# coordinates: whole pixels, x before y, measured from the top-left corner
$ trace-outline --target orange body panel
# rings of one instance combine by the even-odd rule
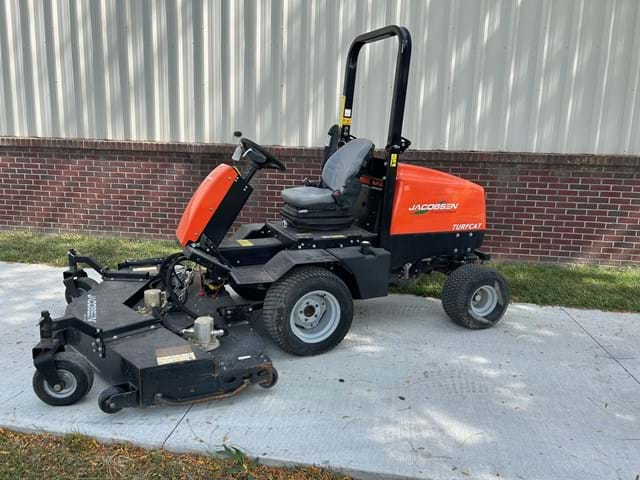
[[[176,231],[176,235],[180,243],[184,246],[191,242],[196,242],[206,227],[208,223],[234,182],[238,176],[237,171],[232,167],[225,164],[221,164],[209,173],[199,186],[193,195],[183,214]]]
[[[435,170],[408,164],[398,164],[390,234],[395,235],[458,231],[477,231],[486,229],[486,216],[484,188],[466,180]]]

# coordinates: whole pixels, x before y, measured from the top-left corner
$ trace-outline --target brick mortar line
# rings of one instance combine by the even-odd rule
[[[486,163],[531,164],[583,166],[623,166],[640,167],[640,155],[609,155],[518,152],[478,151],[413,150],[409,150],[403,159],[408,162],[430,159],[436,161],[462,161],[481,164]],[[167,153],[208,154],[227,154],[232,152],[235,144],[218,144],[174,142],[130,141],[83,139],[44,138],[34,137],[12,137],[0,136],[0,148],[33,148],[75,150],[86,150],[120,152]],[[269,146],[278,154],[285,157],[309,157],[318,160],[322,157],[323,149],[316,147],[301,147]],[[383,150],[376,150],[377,155],[383,154]]]

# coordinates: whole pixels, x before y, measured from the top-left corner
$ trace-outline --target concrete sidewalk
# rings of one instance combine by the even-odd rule
[[[129,410],[106,416],[97,408],[97,397],[106,384],[98,378],[87,399],[71,407],[52,408],[39,401],[31,389],[32,365],[30,351],[37,338],[36,320],[44,307],[57,316],[65,311],[60,269],[43,266],[0,263],[0,342],[0,426],[27,431],[79,432],[104,440],[129,441],[142,446],[162,446],[170,450],[208,453],[218,451],[225,442],[267,462],[319,464],[371,479],[389,476],[442,479],[636,479],[640,471],[640,315],[610,313],[520,304],[512,305],[504,320],[494,329],[473,332],[457,327],[446,318],[439,301],[399,295],[357,303],[352,332],[336,350],[318,357],[298,358],[286,355],[269,342],[268,351],[280,373],[280,382],[273,390],[249,389],[236,398],[186,407]]]

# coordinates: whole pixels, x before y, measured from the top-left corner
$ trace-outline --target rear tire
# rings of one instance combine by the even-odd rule
[[[347,333],[352,322],[353,312],[353,303],[350,290],[338,276],[326,269],[315,267],[296,267],[272,285],[267,292],[263,307],[263,319],[266,330],[281,348],[290,353],[302,356],[319,354],[328,351],[340,343]]]
[[[81,277],[74,280],[76,288],[78,295],[75,297],[69,289],[65,289],[65,299],[68,305],[76,298],[89,291],[93,288],[98,285],[98,282],[90,278],[86,277]]]
[[[55,364],[58,374],[64,383],[61,389],[58,390],[47,382],[43,374],[38,370],[34,373],[32,385],[35,393],[43,402],[53,406],[65,406],[74,404],[85,396],[90,390],[93,384],[94,378],[94,374],[90,365],[83,357],[76,353],[70,352],[60,352],[55,354],[54,359]]]
[[[456,323],[466,328],[473,329],[484,329],[494,326],[502,317],[506,311],[509,304],[510,294],[508,285],[504,277],[494,270],[475,264],[466,264],[453,271],[448,277],[443,287],[442,298],[443,307],[448,316]]]

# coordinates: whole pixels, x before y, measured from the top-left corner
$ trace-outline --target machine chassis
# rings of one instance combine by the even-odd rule
[[[110,414],[125,407],[195,403],[236,394],[253,382],[268,388],[277,382],[277,373],[263,350],[262,340],[252,328],[253,313],[262,308],[264,329],[283,350],[298,355],[314,355],[328,351],[340,343],[349,330],[353,315],[353,300],[386,296],[392,283],[407,281],[435,271],[447,274],[442,297],[443,308],[452,320],[465,328],[481,329],[493,326],[503,315],[509,303],[509,288],[503,276],[480,265],[490,257],[480,251],[486,222],[482,187],[474,186],[479,209],[461,224],[447,220],[437,224],[436,215],[422,216],[434,205],[458,206],[441,198],[414,200],[394,214],[394,202],[406,191],[400,157],[411,144],[402,134],[412,40],[406,27],[390,26],[357,36],[348,52],[339,125],[330,128],[331,141],[325,150],[323,169],[338,150],[356,138],[350,135],[358,55],[364,45],[396,37],[398,45],[387,142],[382,159],[372,156],[373,144],[352,178],[329,194],[340,206],[343,192],[354,191],[349,226],[342,229],[344,209],[336,209],[338,222],[323,210],[304,206],[295,211],[307,219],[283,211],[285,221],[242,225],[233,235],[228,235],[253,190],[249,182],[258,171],[268,167],[283,171],[287,168],[267,150],[245,137],[231,159],[248,158],[251,162],[244,174],[231,165],[218,165],[201,183],[187,206],[175,233],[184,251],[164,258],[125,260],[114,270],[102,267],[94,259],[69,251],[69,268],[63,274],[68,306],[64,316],[54,319],[44,310],[40,322],[40,341],[34,349],[34,389],[42,400],[53,405],[68,405],[78,400],[91,389],[94,368],[113,385],[98,398],[101,409]],[[200,278],[199,292],[180,280],[176,284],[166,275],[181,261],[194,262]],[[204,333],[224,332],[213,354],[186,334],[201,320],[213,324]],[[58,398],[70,373],[78,374],[80,392],[66,400]],[[145,298],[152,289],[167,296],[161,307],[150,307]],[[100,273],[102,284],[88,278],[83,263]],[[225,291],[226,284],[251,302],[236,301]],[[358,194],[350,187],[357,177]],[[466,183],[459,179],[451,189]],[[421,222],[413,216],[419,209]],[[181,288],[184,299],[175,292]],[[413,191],[421,191],[417,182]]]

